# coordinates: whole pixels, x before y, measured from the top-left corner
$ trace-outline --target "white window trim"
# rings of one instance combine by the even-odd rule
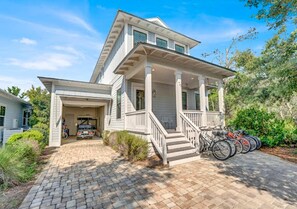
[[[157,38],[162,39],[166,41],[167,41],[167,50],[169,47],[169,38],[167,38],[163,36],[161,36],[157,34],[155,34],[155,44],[157,47]]]
[[[29,112],[31,116],[31,112],[30,109],[23,109],[22,121],[22,126],[29,126],[29,117],[26,117],[26,124],[23,123],[24,121],[24,112]]]
[[[150,43],[148,39],[148,35],[149,37],[148,32],[148,31],[142,29],[134,26],[132,26],[132,44],[134,48],[134,30],[144,33],[147,35],[147,39],[146,42],[149,43]]]
[[[116,95],[115,110],[116,108],[115,113],[115,119],[118,121],[122,120],[123,116],[122,115],[122,108],[123,110],[122,106],[123,102],[122,104],[122,91],[121,87],[120,87],[116,89]],[[117,104],[118,105],[117,101],[118,103],[117,97],[118,99],[118,94],[117,96],[118,90],[121,90],[121,94],[120,99],[121,107],[120,116],[118,119],[117,114],[117,106],[118,108]]]
[[[132,110],[135,111],[136,111],[136,90],[145,90],[145,88],[144,84],[140,83],[138,83],[132,82],[131,87],[132,93],[131,91],[132,102],[133,106],[132,104]]]
[[[6,117],[7,109],[7,105],[1,104],[0,102],[0,107],[3,106],[5,107],[5,115],[0,117],[4,117],[3,124],[3,126],[0,126],[0,128],[4,128],[5,127]]]

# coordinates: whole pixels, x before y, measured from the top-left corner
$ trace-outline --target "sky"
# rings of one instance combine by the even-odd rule
[[[200,55],[218,49],[223,50],[230,45],[231,39],[237,35],[246,33],[250,27],[256,27],[259,33],[256,39],[243,42],[237,46],[242,50],[249,48],[258,54],[273,33],[267,29],[266,23],[252,17],[256,10],[245,7],[242,0],[213,0],[209,1],[199,0],[177,1],[167,0],[151,1],[143,0],[139,1],[133,0],[70,0],[0,0],[0,88],[5,89],[9,86],[19,86],[23,91],[28,89],[32,86],[43,86],[36,76],[42,76],[84,81],[89,81],[102,47],[116,14],[119,9],[143,18],[159,17],[172,29],[202,42],[201,44],[191,50],[191,55],[200,58],[215,62],[212,57],[204,58]]]

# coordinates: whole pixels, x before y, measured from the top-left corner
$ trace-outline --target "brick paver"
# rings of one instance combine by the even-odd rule
[[[297,164],[290,163],[273,156],[257,152],[237,156],[224,162],[220,162],[207,158],[203,158],[199,161],[189,163],[166,169],[151,169],[130,163],[124,160],[110,148],[104,146],[100,140],[88,141],[83,140],[63,145],[51,157],[49,163],[39,177],[20,207],[21,209],[26,208],[137,208],[225,208],[265,208],[269,209],[278,208],[297,208]]]

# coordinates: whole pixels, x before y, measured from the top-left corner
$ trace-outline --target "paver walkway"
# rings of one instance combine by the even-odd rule
[[[297,208],[297,166],[273,156],[257,152],[237,156],[225,162],[220,162],[206,158],[193,162],[162,170],[145,168],[125,161],[109,148],[104,146],[100,140],[92,141],[79,141],[63,145],[51,157],[50,162],[41,174],[33,187],[19,208],[124,208],[233,208],[263,208],[267,209],[280,208]]]

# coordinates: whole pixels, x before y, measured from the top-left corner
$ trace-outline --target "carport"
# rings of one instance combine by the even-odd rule
[[[61,145],[62,130],[62,126],[65,125],[69,128],[70,135],[76,135],[77,125],[81,123],[86,123],[94,125],[97,129],[99,133],[102,133],[105,128],[105,121],[109,113],[109,109],[111,101],[111,85],[88,83],[90,82],[85,82],[44,77],[39,77],[39,78],[51,95],[50,122],[50,127],[49,146],[55,147]]]

